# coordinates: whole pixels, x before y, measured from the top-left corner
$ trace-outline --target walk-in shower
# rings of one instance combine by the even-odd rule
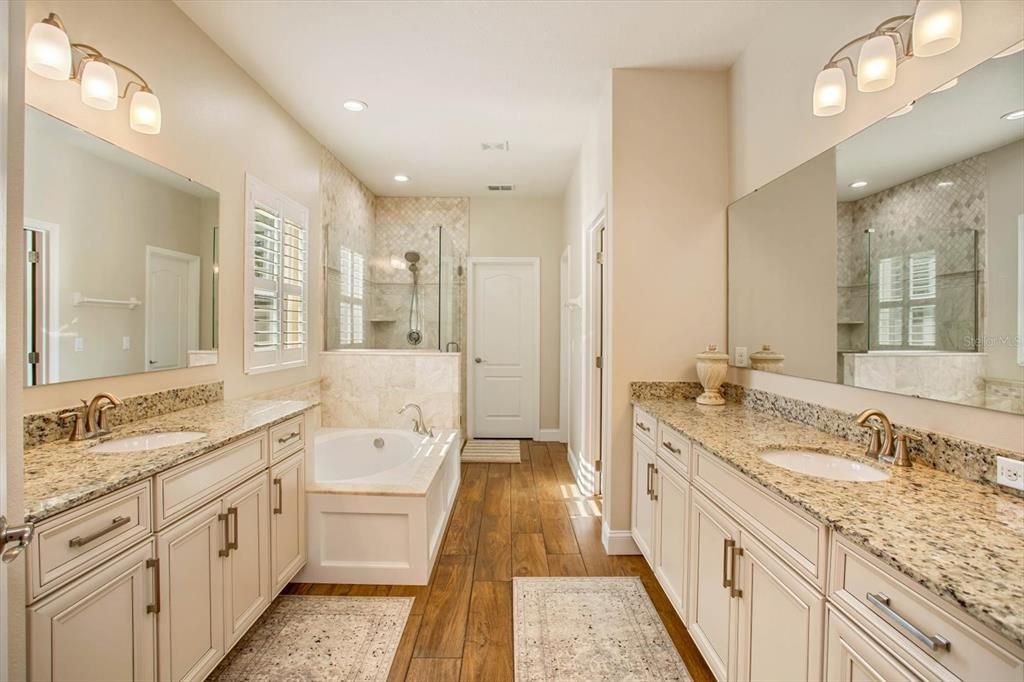
[[[350,348],[460,351],[460,295],[464,297],[465,279],[461,255],[455,253],[451,233],[441,224],[398,224],[391,222],[362,229],[342,229],[329,225],[325,228],[325,243],[328,256],[325,260],[325,350]]]

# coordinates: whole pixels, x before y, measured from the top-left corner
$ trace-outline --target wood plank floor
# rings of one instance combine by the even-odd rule
[[[475,680],[494,682],[513,679],[512,576],[639,576],[695,682],[712,682],[714,678],[644,559],[639,556],[608,556],[601,545],[601,499],[582,496],[576,486],[563,444],[521,442],[521,464],[463,464],[461,485],[438,562],[428,586],[340,585],[292,583],[285,590],[285,594],[410,596],[416,599],[390,673],[390,680],[424,681]]]

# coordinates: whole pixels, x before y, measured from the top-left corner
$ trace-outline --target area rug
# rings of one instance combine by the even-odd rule
[[[465,446],[462,452],[461,461],[466,462],[491,463],[520,463],[520,442],[516,440],[501,440],[475,439],[469,441]]]
[[[539,578],[514,578],[514,647],[516,682],[561,681],[692,680],[683,663],[639,577]]]
[[[414,600],[410,597],[341,597],[280,595],[207,679],[226,682],[361,680],[386,680]]]

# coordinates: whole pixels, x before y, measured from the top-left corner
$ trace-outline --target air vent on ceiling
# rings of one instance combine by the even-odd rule
[[[506,139],[506,141],[491,143],[486,143],[488,142],[481,143],[481,147],[482,151],[509,151],[509,143]]]
[[[488,186],[488,190],[491,191],[503,192],[514,191],[515,188],[515,184],[492,184]]]

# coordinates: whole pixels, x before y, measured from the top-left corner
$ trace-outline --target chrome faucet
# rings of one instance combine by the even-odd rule
[[[897,466],[910,467],[912,464],[909,452],[908,441],[920,441],[920,437],[907,433],[902,433],[897,436],[888,417],[880,410],[872,408],[863,411],[857,416],[855,421],[859,425],[872,430],[871,436],[865,454],[870,457],[876,457],[879,461]],[[876,417],[882,427],[867,423],[871,417]]]
[[[65,410],[57,415],[63,420],[70,418],[73,419],[69,441],[75,441],[96,438],[110,433],[106,417],[107,410],[122,405],[123,401],[110,393],[105,392],[96,395],[88,403],[82,399],[82,407]],[[103,405],[104,401],[109,404]]]
[[[426,436],[433,436],[433,430],[425,424],[421,407],[417,404],[413,403],[408,403],[399,410],[397,414],[400,415],[404,414],[410,408],[415,409],[418,416],[414,419],[413,430],[418,434]]]

